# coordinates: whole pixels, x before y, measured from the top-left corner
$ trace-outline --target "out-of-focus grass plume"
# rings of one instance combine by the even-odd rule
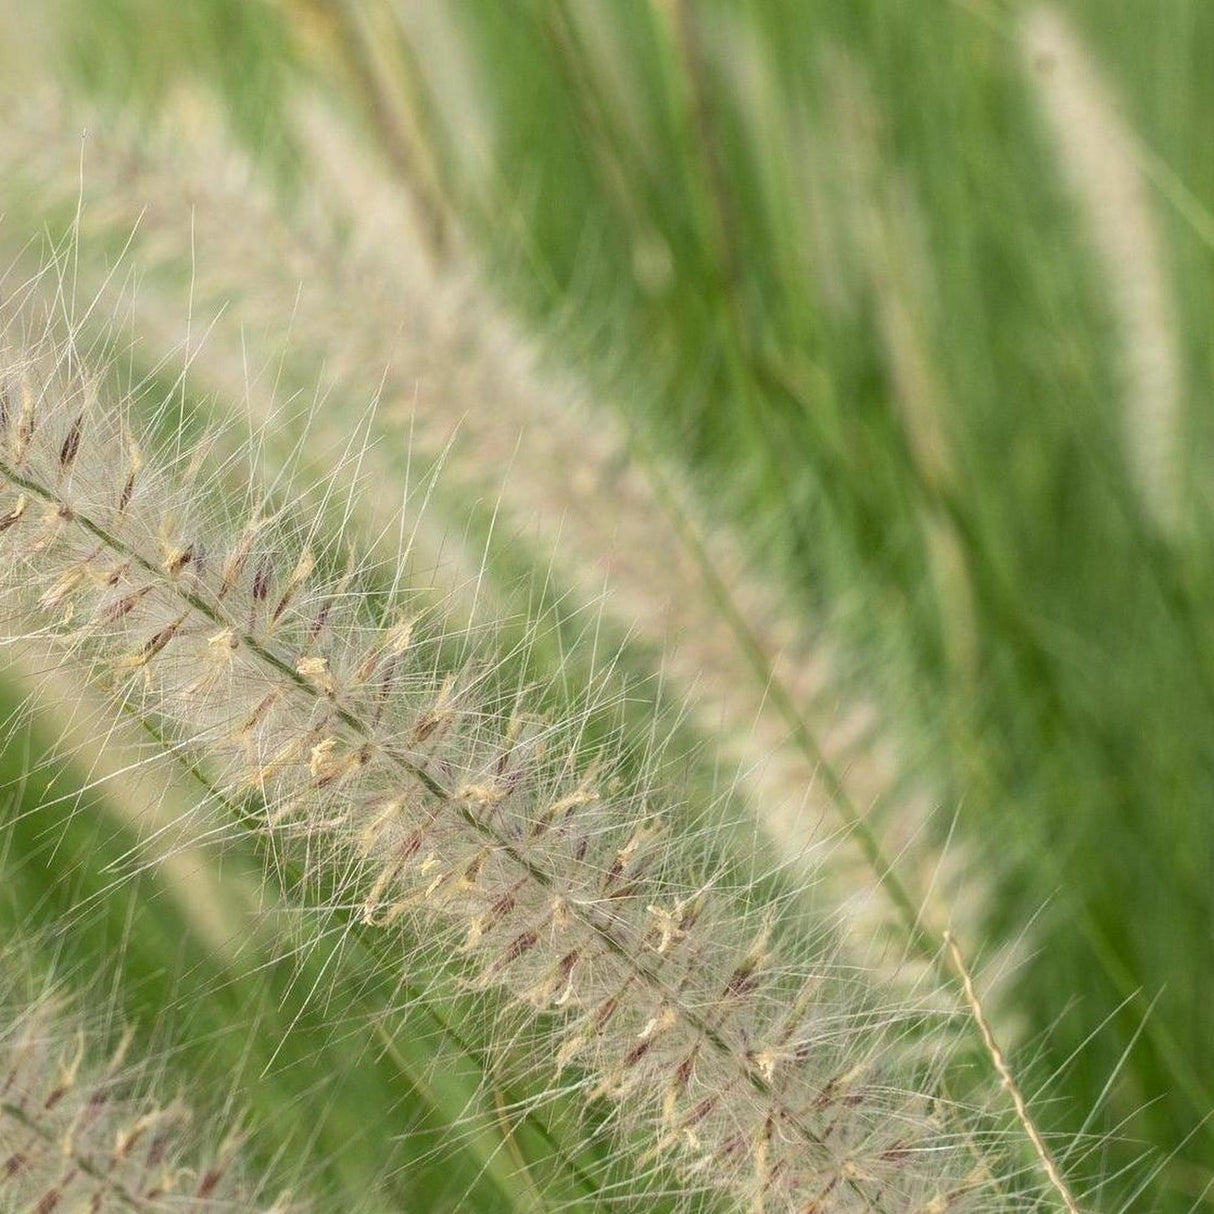
[[[549,719],[582,721],[582,754],[609,749],[632,791],[677,785],[699,862],[793,933],[830,921],[833,955],[880,977],[896,1002],[964,1012],[942,945],[951,927],[984,974],[985,1007],[1083,1208],[1182,1211],[1214,1205],[1214,805],[1211,324],[1214,307],[1214,9],[1202,0],[1157,3],[837,0],[436,0],[11,0],[0,5],[0,247],[5,308],[35,309],[155,437],[159,453],[241,518],[254,482],[312,512],[329,582],[357,563],[389,597],[398,553],[409,549],[417,614],[435,625],[434,671],[495,645],[500,683],[537,696]],[[523,1089],[487,1045],[482,1004],[453,989],[431,1004],[387,972],[353,894],[336,924],[322,912],[353,887],[298,858],[264,887],[267,841],[235,832],[189,770],[60,674],[26,637],[5,672],[5,928],[55,943],[66,977],[104,956],[137,1049],[172,1040],[166,1063],[224,1100],[238,1074],[244,1114],[309,1154],[311,1197],[397,1208],[515,1210],[624,1200],[647,1149],[609,1136],[614,1114],[550,1091],[521,1039]],[[998,1081],[971,1026],[960,1025],[941,1081],[959,1104],[998,1104]],[[658,1168],[646,1200],[686,1204]],[[276,604],[300,564],[275,569]],[[275,1163],[251,1132],[253,1168]]]

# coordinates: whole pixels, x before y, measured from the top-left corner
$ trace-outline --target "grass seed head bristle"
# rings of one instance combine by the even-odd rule
[[[301,1209],[286,1199],[263,1201],[242,1171],[236,1136],[229,1136],[215,1147],[213,1128],[198,1125],[182,1102],[160,1103],[149,1090],[145,1077],[128,1063],[130,1036],[126,1034],[108,1056],[96,1057],[87,1032],[52,999],[45,996],[21,1006],[6,1006],[0,1026],[0,1206],[7,1210],[116,1212],[207,1212],[263,1210],[275,1214]]]
[[[131,487],[130,443],[122,410],[94,407],[81,429],[61,350],[48,340],[28,348],[6,373],[35,404],[28,423],[10,420],[0,457],[0,512],[15,519],[0,536],[0,568],[9,602],[5,624],[59,640],[64,659],[111,687],[122,705],[202,760],[220,796],[259,813],[261,827],[284,843],[305,839],[311,864],[327,853],[348,877],[342,904],[360,906],[365,924],[398,931],[401,970],[409,974],[412,939],[442,953],[468,987],[492,989],[549,1040],[548,1064],[577,1078],[588,1102],[609,1101],[622,1134],[685,1179],[762,1210],[979,1210],[1002,1208],[1007,1170],[956,1110],[940,1113],[935,1077],[951,1036],[925,1007],[882,1007],[883,990],[833,964],[830,946],[789,945],[765,909],[751,910],[689,852],[653,803],[583,761],[578,723],[537,725],[510,695],[493,695],[490,664],[475,656],[451,667],[442,638],[418,623],[406,588],[390,602],[359,593],[358,574],[328,577],[335,563],[286,509],[221,528],[207,518],[207,488],[198,474],[179,485],[150,453]],[[75,449],[68,469],[59,458],[68,439]]]

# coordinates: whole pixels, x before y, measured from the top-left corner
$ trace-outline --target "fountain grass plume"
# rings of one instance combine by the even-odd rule
[[[9,634],[33,637],[205,770],[222,797],[254,808],[258,830],[301,854],[329,897],[390,939],[405,977],[415,948],[443,959],[447,977],[500,1000],[503,1053],[525,1038],[550,1071],[550,1089],[604,1107],[623,1144],[640,1152],[643,1169],[673,1170],[687,1192],[707,1191],[757,1211],[932,1211],[1010,1209],[1011,1192],[1036,1183],[1008,1160],[999,1130],[942,1099],[939,1079],[952,1041],[955,1010],[891,997],[869,975],[839,966],[828,931],[794,939],[758,889],[735,888],[695,837],[673,827],[654,790],[633,786],[606,755],[589,754],[581,721],[546,722],[471,637],[445,638],[411,598],[406,552],[391,591],[369,590],[342,537],[320,534],[315,516],[268,505],[253,486],[237,506],[210,491],[204,442],[177,435],[159,444],[138,432],[122,403],[108,401],[72,347],[16,318],[7,326],[0,395],[0,565]]]
[[[1153,211],[1149,180],[1140,167],[1141,151],[1137,135],[1124,113],[1120,98],[1070,21],[1054,5],[1040,4],[1026,9],[1018,31],[1029,79],[1049,133],[1059,169],[1107,291],[1107,306],[1118,333],[1125,460],[1147,515],[1163,535],[1174,536],[1183,521],[1183,476],[1184,392],[1182,356],[1166,249]]]
[[[43,1214],[61,1211],[216,1214],[220,1211],[260,1211],[277,1214],[303,1209],[286,1197],[265,1199],[240,1163],[240,1132],[216,1134],[216,1127],[199,1122],[182,1100],[161,1101],[149,1085],[147,1068],[129,1061],[130,1033],[106,1056],[98,1056],[92,1032],[55,997],[45,994],[0,1008],[0,1207]]]
[[[311,448],[348,444],[348,426],[337,410],[352,398],[377,397],[376,446],[359,457],[368,472],[399,479],[403,466],[443,462],[443,487],[466,501],[494,499],[498,534],[526,534],[545,555],[565,614],[598,617],[647,664],[660,661],[663,684],[686,709],[714,763],[734,769],[733,781],[785,862],[858,913],[888,919],[892,906],[913,935],[938,855],[923,846],[925,798],[896,785],[898,761],[887,721],[839,687],[831,641],[789,609],[771,578],[744,555],[744,544],[718,522],[708,530],[677,471],[645,450],[605,408],[589,409],[584,387],[539,365],[534,345],[506,321],[465,267],[439,271],[417,264],[397,191],[370,167],[342,130],[313,105],[304,120],[326,188],[285,226],[281,206],[259,189],[251,168],[220,142],[203,114],[190,108],[189,154],[129,139],[90,120],[85,202],[79,213],[81,275],[87,273],[86,249],[130,238],[130,262],[146,277],[132,306],[141,333],[173,348],[186,337],[193,381],[201,380],[224,400],[246,399],[260,426],[273,410],[249,379],[249,335],[271,332],[290,315],[292,363],[318,364],[326,398],[311,423]],[[40,208],[77,199],[75,134],[84,118],[66,118],[52,100],[18,106],[0,151],[14,162],[14,180],[28,176]],[[201,254],[189,284],[191,322],[211,333],[200,350],[173,316],[186,310],[180,275],[187,227]],[[493,552],[482,575],[461,562],[456,576],[483,602],[495,588]],[[395,505],[365,494],[358,507],[377,531]],[[912,849],[917,872],[901,883],[883,854],[899,853],[897,871],[905,879]],[[867,888],[874,868],[887,888]],[[448,567],[454,545],[437,544]],[[166,280],[181,292],[176,300],[164,293]]]

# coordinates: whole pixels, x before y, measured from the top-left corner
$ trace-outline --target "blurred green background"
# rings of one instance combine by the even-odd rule
[[[316,98],[414,214],[415,256],[434,266],[481,264],[499,306],[635,440],[684,472],[704,528],[728,527],[742,539],[746,569],[785,596],[809,640],[837,648],[836,695],[871,698],[899,739],[899,780],[931,787],[937,839],[954,833],[979,892],[964,929],[977,952],[1017,957],[996,1001],[1023,1085],[1079,1170],[1108,1176],[1093,1208],[1214,1209],[1214,525],[1211,504],[1214,277],[1214,7],[1205,0],[1070,0],[1048,10],[1073,37],[1044,54],[1031,33],[1055,29],[1012,0],[189,0],[57,0],[36,16],[12,3],[4,52],[19,101],[37,112],[48,89],[88,98],[102,119],[189,163],[191,106],[217,105],[287,227],[308,228],[320,194],[343,176],[310,109]],[[120,953],[129,1014],[184,1042],[192,1087],[218,1094],[232,1079],[281,1141],[310,1147],[309,1186],[341,1207],[494,1210],[575,1204],[606,1184],[602,1148],[555,1142],[547,1124],[504,1132],[473,1047],[377,982],[343,933],[292,953],[297,914],[223,959],[182,915],[154,866],[104,898],[134,828],[49,791],[72,783],[35,724],[8,739],[4,760],[14,792],[3,909],[11,928],[53,927],[69,969]],[[21,149],[7,151],[0,234],[13,264],[72,225],[77,149],[65,141],[56,198]],[[561,585],[541,579],[547,671],[585,660],[586,622],[561,616]],[[521,557],[518,542],[493,549],[499,582],[534,610],[547,552]],[[108,269],[124,246],[129,209],[107,216],[102,188],[79,257]],[[612,677],[649,701],[659,657],[633,643]],[[340,317],[328,351],[292,348],[294,391],[344,348]],[[710,785],[703,740],[684,724],[671,760]],[[642,745],[650,710],[641,703],[604,725]],[[177,289],[206,272],[206,248],[177,252]],[[464,502],[465,539],[478,553],[491,524]],[[349,229],[376,218],[350,178]],[[235,847],[213,879],[227,885],[252,863]],[[109,177],[85,139],[83,189]],[[126,367],[147,388],[175,370]],[[256,290],[232,273],[213,292]],[[210,383],[196,410],[223,410]],[[239,1042],[223,1029],[256,1024]]]

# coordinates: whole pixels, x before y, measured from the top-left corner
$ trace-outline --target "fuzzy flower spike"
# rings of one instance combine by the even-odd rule
[[[451,975],[504,1001],[543,1050],[562,1087],[608,1105],[622,1142],[691,1191],[706,1189],[750,1211],[916,1211],[925,1214],[1029,1208],[999,1144],[939,1098],[937,1079],[951,1034],[939,1014],[882,1005],[882,992],[864,976],[833,968],[829,946],[789,948],[770,914],[727,889],[647,802],[628,794],[608,770],[581,762],[576,728],[545,725],[511,694],[495,691],[484,660],[449,664],[450,646],[417,619],[406,590],[374,595],[348,567],[338,544],[257,506],[228,525],[215,524],[196,451],[165,460],[48,338],[4,354],[0,398],[0,557],[8,627],[45,637],[47,645],[201,763],[227,799],[257,804],[262,829],[281,840],[306,841],[309,862],[344,876],[340,895],[372,929],[393,933],[405,975],[418,940],[448,959]]]
[[[0,1209],[48,1214],[63,1211],[205,1214],[233,1211],[285,1214],[302,1209],[283,1198],[271,1206],[259,1199],[242,1174],[235,1135],[207,1151],[210,1129],[195,1122],[182,1102],[160,1103],[149,1090],[144,1073],[128,1061],[129,1035],[105,1060],[92,1057],[89,1034],[51,998],[42,997],[21,1005],[0,1007]]]

